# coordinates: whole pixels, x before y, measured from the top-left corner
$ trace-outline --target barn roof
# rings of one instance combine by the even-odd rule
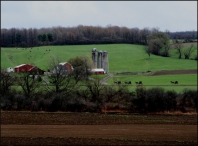
[[[22,64],[20,65],[13,67],[16,68],[26,65],[27,64]]]
[[[73,71],[73,67],[70,63],[66,62],[62,62],[60,63],[58,64],[60,65],[62,65],[69,64],[71,67]]]
[[[28,71],[32,71],[33,69],[37,69],[44,72],[45,71],[41,69],[36,66],[33,66],[33,67],[28,70]]]
[[[31,67],[28,71],[30,71],[34,69],[34,68],[38,68],[35,66]]]

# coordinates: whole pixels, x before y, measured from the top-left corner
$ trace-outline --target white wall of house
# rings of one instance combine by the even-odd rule
[[[9,72],[14,72],[14,69],[10,67],[8,67],[6,71]]]

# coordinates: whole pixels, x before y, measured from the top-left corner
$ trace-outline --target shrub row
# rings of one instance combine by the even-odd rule
[[[15,90],[11,90],[8,94],[1,97],[1,110],[19,110],[42,111],[48,111],[52,112],[59,111],[85,112],[101,112],[104,108],[109,109],[122,109],[126,110],[130,112],[141,113],[153,112],[176,111],[180,111],[185,112],[198,109],[198,102],[197,91],[186,89],[181,93],[177,93],[173,90],[166,91],[162,88],[157,87],[155,88],[147,89],[140,85],[136,88],[135,92],[131,92],[126,88],[120,86],[119,88],[107,87],[103,88],[97,93],[86,89],[74,91],[68,94],[63,92],[59,93],[48,92],[44,91],[35,93],[33,97],[29,98],[23,95],[23,93]]]

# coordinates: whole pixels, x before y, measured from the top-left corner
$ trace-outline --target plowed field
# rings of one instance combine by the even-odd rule
[[[197,114],[155,114],[151,115],[129,114],[108,114],[86,113],[67,113],[59,112],[55,113],[39,112],[34,113],[32,112],[1,112],[1,145],[197,145]]]

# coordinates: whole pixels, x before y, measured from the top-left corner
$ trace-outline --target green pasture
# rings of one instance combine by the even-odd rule
[[[188,88],[197,90],[197,74],[175,75],[152,76],[148,76],[148,74],[136,75],[116,75],[117,72],[145,72],[149,70],[153,72],[163,70],[180,70],[197,69],[197,61],[183,58],[179,59],[174,49],[171,49],[170,54],[172,55],[169,57],[164,57],[153,55],[149,57],[145,50],[145,46],[141,45],[125,44],[102,44],[100,45],[77,45],[55,46],[49,46],[35,47],[26,49],[18,48],[1,48],[1,67],[5,68],[10,67],[14,68],[16,66],[25,63],[33,64],[44,70],[48,70],[48,63],[51,57],[59,57],[61,62],[67,62],[70,58],[78,56],[88,56],[91,58],[92,53],[91,52],[92,49],[95,48],[99,51],[100,50],[108,52],[109,64],[109,72],[114,74],[115,76],[107,81],[109,85],[115,85],[112,83],[116,80],[127,81],[132,81],[132,85],[127,87],[131,90],[135,90],[136,87],[135,82],[138,81],[142,81],[146,88],[152,88],[150,87],[160,86],[166,89],[173,89],[180,93],[184,88]],[[194,46],[196,50],[192,53],[191,58],[193,58],[197,53],[197,46]],[[177,81],[180,83],[177,85],[172,85],[169,81]],[[100,78],[104,78],[108,75],[101,75]],[[187,45],[183,48],[186,49]],[[91,76],[94,78],[96,76]]]
[[[131,81],[134,85],[136,81],[137,82],[141,81],[146,85],[171,85],[170,81],[178,81],[179,85],[197,85],[197,74],[180,74],[176,75],[160,75],[156,76],[142,75],[115,75],[112,79],[111,77],[108,81],[109,84],[113,84],[115,80],[116,81],[122,81],[124,83],[126,81]]]
[[[176,54],[174,50],[171,51],[171,57],[164,57],[152,55],[149,57],[145,52],[145,46],[141,45],[123,44],[107,44],[103,45],[78,45],[56,46],[49,46],[35,47],[22,50],[22,48],[1,48],[1,67],[7,68],[8,67],[14,67],[21,64],[26,63],[34,64],[44,70],[48,70],[48,64],[50,57],[57,56],[60,58],[61,62],[67,62],[70,58],[78,56],[89,56],[91,59],[91,51],[94,47],[98,50],[105,50],[108,52],[109,62],[109,72],[113,72],[132,71],[130,72],[144,71],[151,70],[149,71],[168,70],[174,70],[193,69],[197,68],[197,61],[193,60],[178,59]],[[197,50],[192,53],[196,54]]]
[[[185,89],[188,89],[197,90],[197,74],[190,74],[172,75],[165,75],[153,76],[149,76],[148,74],[146,75],[116,75],[112,78],[111,78],[106,82],[110,85],[117,85],[113,82],[116,81],[121,81],[123,86],[124,85],[128,86],[127,87],[128,89],[132,91],[135,91],[136,87],[137,87],[135,82],[143,81],[142,82],[144,87],[146,88],[161,87],[165,89],[166,90],[174,90],[177,92],[181,92]],[[125,83],[125,81],[130,81],[133,83],[130,85],[126,85]],[[178,84],[171,84],[170,80],[171,81],[178,81]]]
[[[145,85],[140,85],[146,89],[156,88],[160,88],[158,87],[162,88],[166,91],[171,90],[171,91],[173,90],[177,92],[178,93],[182,93],[185,89],[197,91],[197,86],[189,86],[173,85],[166,85],[168,86],[162,85],[151,85],[153,86]],[[134,84],[132,85],[127,85],[123,84],[118,86],[124,86],[125,89],[126,87],[129,91],[134,92],[135,92],[135,91],[138,86]],[[119,85],[109,85],[113,87],[115,86],[116,87]]]

